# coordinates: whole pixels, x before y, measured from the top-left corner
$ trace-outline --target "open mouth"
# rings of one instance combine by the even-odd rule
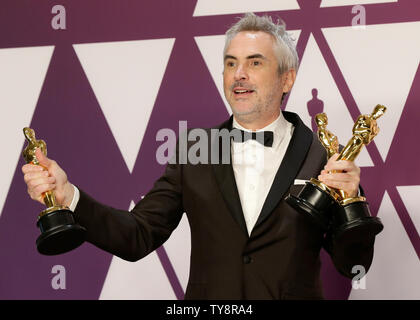
[[[245,96],[250,94],[254,92],[254,90],[248,89],[234,89],[233,91],[236,97],[237,96]]]

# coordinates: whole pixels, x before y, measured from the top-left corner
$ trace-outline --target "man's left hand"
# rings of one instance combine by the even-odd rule
[[[360,168],[352,161],[348,161],[344,160],[336,161],[338,154],[335,154],[330,158],[318,177],[318,181],[319,180],[328,186],[336,189],[340,189],[344,191],[351,197],[355,197],[358,195],[360,178]]]

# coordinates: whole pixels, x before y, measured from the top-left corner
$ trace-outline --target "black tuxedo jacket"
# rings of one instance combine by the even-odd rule
[[[328,234],[324,234],[312,222],[289,206],[283,199],[290,193],[297,194],[304,185],[294,185],[295,178],[307,180],[318,175],[327,161],[325,150],[311,131],[295,113],[283,112],[284,117],[295,126],[292,138],[251,235],[248,234],[231,164],[168,164],[164,173],[155,183],[151,191],[140,201],[130,213],[102,205],[80,190],[81,196],[75,211],[75,219],[87,229],[87,240],[100,248],[129,261],[135,261],[145,256],[163,244],[177,226],[184,212],[186,212],[191,230],[191,246],[190,273],[185,299],[323,299],[320,277],[320,251],[323,247],[329,252],[336,267],[344,275],[352,278],[351,270],[354,265],[362,265],[368,270],[372,261],[374,239],[360,239],[354,243],[345,245],[332,241]],[[232,122],[231,118],[217,128],[231,128]]]

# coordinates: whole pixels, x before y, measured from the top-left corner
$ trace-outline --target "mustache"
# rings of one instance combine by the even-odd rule
[[[247,84],[239,81],[237,81],[233,83],[230,88],[231,92],[235,87],[241,87],[247,90],[251,90],[256,91],[256,87],[252,85]]]

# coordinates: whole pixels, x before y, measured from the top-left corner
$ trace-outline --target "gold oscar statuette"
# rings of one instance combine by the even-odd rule
[[[335,153],[338,153],[339,149],[339,144],[337,136],[330,132],[326,127],[328,124],[328,118],[326,114],[324,113],[320,113],[316,115],[315,120],[316,124],[318,128],[318,137],[321,143],[326,150],[328,159],[332,157]]]
[[[51,190],[43,193],[43,201],[47,208],[38,215],[37,224],[42,234],[37,238],[36,243],[38,251],[42,254],[49,255],[54,255],[64,253],[74,249],[79,246],[84,242],[86,230],[75,222],[73,214],[69,208],[58,204],[54,192]],[[34,130],[26,126],[23,130],[24,135],[28,143],[23,152],[23,157],[28,164],[41,165],[38,160],[35,154],[36,149],[40,149],[45,156],[47,155],[47,149],[45,141],[36,139]]]
[[[376,235],[384,228],[378,217],[371,216],[366,198],[362,196],[350,197],[345,191],[329,187],[315,178],[311,178],[297,196],[289,195],[285,200],[294,208],[310,217],[325,231],[332,229],[336,237],[340,237],[350,241],[359,236],[372,235]],[[369,144],[379,132],[376,120],[385,113],[387,107],[377,104],[372,113],[367,115],[360,115],[354,124],[351,138],[339,154],[337,161],[341,160],[354,161],[360,153],[363,147]],[[318,137],[321,144],[325,149],[327,154],[328,159],[338,152],[339,145],[337,137],[327,129],[328,119],[325,113],[316,114],[315,120],[318,128]]]

